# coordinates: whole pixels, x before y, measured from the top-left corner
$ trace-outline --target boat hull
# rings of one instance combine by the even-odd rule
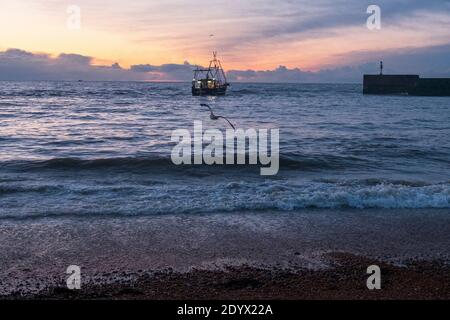
[[[225,85],[224,87],[214,88],[198,88],[192,87],[192,95],[195,96],[218,96],[225,95],[226,93],[227,88]]]

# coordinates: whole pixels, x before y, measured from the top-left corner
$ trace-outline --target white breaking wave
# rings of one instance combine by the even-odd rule
[[[223,201],[223,205],[227,202],[237,209],[275,209],[288,211],[304,208],[392,208],[450,208],[450,183],[418,186],[389,183],[381,183],[373,185],[341,183],[337,184],[318,182],[313,182],[300,185],[291,185],[282,182],[254,185],[243,182],[227,184],[226,188],[228,192],[232,190],[247,189],[245,193],[233,192],[228,196],[222,191],[215,192]]]
[[[18,193],[5,194],[2,200],[6,209],[0,217],[5,218],[11,217],[77,215],[112,215],[127,216],[164,214],[226,212],[273,210],[274,211],[291,211],[309,208],[355,208],[359,209],[374,208],[396,209],[405,208],[415,209],[420,208],[450,208],[450,183],[431,184],[408,182],[392,182],[384,181],[374,182],[373,180],[329,182],[298,182],[266,180],[259,182],[238,181],[217,183],[200,181],[189,185],[183,184],[160,184],[150,183],[146,185],[125,184],[109,186],[87,185],[68,185],[66,190],[51,188],[39,188],[35,186],[28,192],[22,189],[16,191],[27,197],[32,197],[33,201],[25,203],[19,208],[7,205],[10,197],[13,202]]]

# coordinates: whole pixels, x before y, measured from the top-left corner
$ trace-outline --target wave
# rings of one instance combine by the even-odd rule
[[[5,161],[0,164],[0,167],[6,168],[26,170],[53,169],[90,169],[113,168],[120,168],[127,167],[125,168],[146,167],[164,166],[172,164],[170,158],[161,158],[157,157],[153,158],[143,157],[120,157],[116,158],[100,158],[92,159],[70,158],[54,158],[47,160],[27,160]]]
[[[450,183],[429,184],[417,182],[380,180],[376,182],[377,178],[360,180],[340,181],[332,183],[316,182],[303,183],[298,185],[282,182],[273,182],[258,186],[251,186],[245,183],[231,184],[227,186],[227,190],[237,190],[248,189],[255,190],[255,197],[246,202],[242,201],[236,209],[269,209],[285,211],[289,211],[307,208],[327,208],[331,209],[342,208],[356,208],[360,209],[373,208],[383,208],[387,209],[402,208],[450,208]]]
[[[63,188],[61,187],[50,185],[27,186],[25,185],[15,185],[11,186],[5,185],[0,185],[0,196],[2,195],[20,193],[30,192],[41,193],[55,192],[63,190]]]
[[[71,90],[57,89],[33,89],[22,91],[13,91],[0,93],[2,97],[28,97],[39,98],[52,97],[56,98],[61,97],[76,97],[80,95],[80,88],[76,88]],[[139,90],[127,89],[97,89],[95,90],[88,90],[84,92],[85,96],[89,96],[102,97],[107,98],[116,96],[123,97],[135,98],[140,97],[145,95],[145,92]]]
[[[226,156],[223,160],[224,165],[183,165],[177,166],[173,164],[170,156],[156,155],[154,156],[138,156],[86,159],[73,157],[59,158],[54,158],[43,160],[11,160],[0,162],[0,168],[26,170],[53,169],[115,169],[147,169],[156,168],[160,169],[164,167],[171,170],[177,168],[196,168],[201,167],[205,169],[217,170],[219,167],[225,170],[230,169],[254,167],[261,167],[261,164],[253,165],[234,165],[226,164]],[[316,155],[318,156],[300,155],[280,155],[280,170],[310,170],[333,169],[339,169],[362,166],[369,166],[370,164],[364,159],[352,156]]]
[[[341,156],[329,154],[322,154],[320,155],[285,155],[280,157],[280,168],[287,169],[308,169],[312,170],[329,169],[341,169],[355,167],[359,167],[363,166],[367,168],[367,167],[372,165],[366,159],[354,156]]]
[[[1,93],[2,98],[3,97],[34,97],[38,98],[47,97],[67,97],[74,96],[78,95],[78,92],[74,90],[51,89],[28,89],[30,90],[25,90],[5,92]]]
[[[403,180],[372,178],[366,178],[368,179],[352,180],[326,179],[318,179],[314,181],[319,182],[334,184],[342,186],[356,186],[361,185],[365,186],[388,185],[406,186],[415,187],[421,187],[434,185],[431,183],[418,180]]]
[[[311,209],[337,210],[390,209],[450,209],[450,182],[430,184],[411,181],[397,181],[369,179],[332,182],[320,182],[314,181],[298,183],[285,181],[267,180],[260,182],[251,182],[238,180],[218,183],[188,181],[184,183],[176,179],[164,183],[154,182],[145,184],[138,181],[123,181],[117,180],[116,184],[105,185],[74,183],[64,186],[58,185],[32,186],[27,189],[23,186],[19,188],[12,186],[3,190],[7,193],[16,192],[41,192],[33,198],[31,193],[27,199],[33,199],[17,207],[14,195],[6,194],[0,219],[15,218],[63,217],[70,216],[88,217],[101,216],[146,216],[172,214],[201,214],[235,212],[293,212]],[[11,202],[11,208],[7,205]]]
[[[230,93],[233,94],[240,94],[247,95],[254,94],[252,95],[260,94],[261,92],[261,90],[255,89],[239,89],[235,90],[230,90]]]

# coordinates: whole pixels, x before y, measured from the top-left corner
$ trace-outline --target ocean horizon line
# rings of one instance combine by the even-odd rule
[[[23,79],[19,80],[15,79],[8,80],[4,79],[0,79],[0,82],[91,82],[95,83],[102,82],[109,82],[113,83],[115,82],[138,83],[171,83],[190,84],[192,81],[176,80],[166,80],[168,81],[160,80],[105,80],[85,80],[81,79],[77,80],[65,79],[50,79],[46,80],[40,79]],[[328,85],[332,84],[353,85],[362,85],[362,78],[360,82],[270,82],[238,81],[234,81],[231,83],[246,84],[259,84],[257,85],[266,84],[295,84],[318,85]]]

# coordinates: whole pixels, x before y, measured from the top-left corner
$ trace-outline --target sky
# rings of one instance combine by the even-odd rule
[[[75,80],[79,78],[90,80],[109,80],[190,81],[194,65],[206,65],[213,50],[218,52],[231,81],[347,82],[359,81],[363,72],[374,73],[378,71],[378,61],[383,60],[386,72],[420,73],[427,76],[450,76],[450,0],[313,0],[211,0],[207,1],[179,0],[46,0],[0,0],[0,80]],[[370,15],[366,10],[373,3],[381,8],[381,29],[370,30],[365,23]],[[67,27],[75,20],[71,5],[80,9],[79,28]]]

